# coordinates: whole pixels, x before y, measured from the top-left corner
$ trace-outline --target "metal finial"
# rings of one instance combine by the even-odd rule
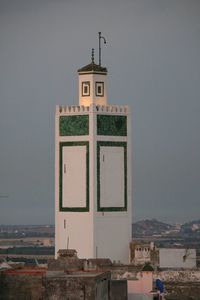
[[[94,48],[92,48],[92,52],[91,59],[92,64],[94,64]]]
[[[99,66],[101,66],[101,39],[103,39],[104,43],[105,44],[106,44],[106,40],[102,35],[101,37],[101,32],[97,33],[99,34]]]

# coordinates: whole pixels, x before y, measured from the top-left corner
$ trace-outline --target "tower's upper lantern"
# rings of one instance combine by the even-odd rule
[[[107,68],[103,67],[100,65],[95,64],[94,59],[94,51],[92,48],[92,56],[91,63],[85,66],[78,70],[79,78],[79,105],[89,106],[90,104],[103,105],[107,105],[107,89],[106,82]]]

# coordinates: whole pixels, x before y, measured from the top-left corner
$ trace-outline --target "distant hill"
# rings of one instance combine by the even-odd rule
[[[181,227],[181,233],[188,234],[198,234],[196,233],[200,234],[200,220],[194,220],[196,221],[191,221],[183,224]]]
[[[134,223],[132,224],[133,228],[133,236],[135,237],[163,235],[167,236],[176,234],[180,234],[182,236],[192,236],[196,235],[200,236],[200,220],[196,220],[184,223],[185,224],[179,225],[173,225],[159,221],[155,219],[150,219],[152,220],[145,219],[147,220],[142,220]]]
[[[174,226],[154,219],[149,220],[147,219],[148,220],[143,220],[133,223],[133,236],[144,236],[161,235],[168,232],[169,231],[174,230]]]

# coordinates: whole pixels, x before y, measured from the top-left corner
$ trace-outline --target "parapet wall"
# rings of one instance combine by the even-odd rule
[[[165,288],[167,292],[171,299],[180,300],[187,300],[191,299],[196,300],[200,300],[200,270],[194,270],[189,269],[185,270],[179,270],[181,271],[173,270],[169,270],[158,272],[154,272],[154,276],[153,274],[154,279],[159,278],[163,280]]]
[[[62,114],[62,115],[66,113],[67,114],[76,113],[83,113],[96,112],[96,113],[100,112],[107,113],[111,114],[122,113],[126,114],[130,112],[130,110],[128,106],[124,105],[125,106],[115,105],[95,105],[93,104],[89,106],[73,106],[75,105],[69,106],[61,106],[57,105],[56,108],[56,114]]]
[[[17,271],[13,270],[9,270],[4,272],[0,272],[0,299],[4,300],[23,299],[39,300],[42,299],[42,277],[46,271],[47,270],[35,270],[37,269],[29,270],[22,270],[24,269]]]
[[[196,282],[200,284],[200,270],[198,269],[196,270],[186,269],[184,270],[168,270],[156,272],[154,272],[154,278],[158,277],[158,276],[165,282],[173,282],[192,283]]]

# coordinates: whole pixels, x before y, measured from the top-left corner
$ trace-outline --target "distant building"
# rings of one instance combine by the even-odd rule
[[[55,129],[56,135],[55,182],[55,214],[56,222],[55,257],[59,249],[76,248],[79,258],[108,258],[126,263],[129,261],[129,255],[128,246],[132,237],[131,227],[132,221],[132,212],[131,171],[132,167],[131,160],[131,126],[130,109],[126,106],[107,105],[107,68],[95,64],[93,53],[91,63],[78,70],[79,78],[79,105],[73,106],[56,106],[56,125]]]
[[[146,244],[148,243],[141,243],[131,242],[130,245],[130,263],[134,265],[143,265],[150,262],[157,266],[158,263],[158,250],[155,246],[153,242]]]
[[[43,278],[43,284],[44,290],[43,295],[43,299],[49,300],[54,299],[64,300],[67,299],[71,299],[102,300],[109,300],[109,292],[110,272],[103,272],[99,271],[93,272],[84,272],[74,273],[68,274],[61,271],[57,271],[51,272],[49,271]],[[127,300],[127,298],[123,299]]]
[[[43,286],[44,288],[43,299],[59,299],[59,300],[70,299],[79,300],[77,299],[94,300],[127,300],[127,280],[111,280],[111,273],[109,269],[112,265],[111,261],[106,259],[92,259],[86,260],[78,258],[76,250],[72,249],[60,249],[58,252],[58,258],[56,259],[49,260],[48,266],[48,270],[43,277]],[[100,266],[102,263],[107,270],[103,271]]]
[[[42,244],[43,242],[43,246],[49,247],[54,246],[55,242],[53,238],[45,238],[44,240],[43,238]]]
[[[132,242],[130,245],[130,263],[136,266],[141,266],[147,263],[151,263],[153,266],[163,268],[169,268],[176,269],[185,268],[185,269],[189,268],[191,269],[196,268],[197,260],[196,253],[196,249],[189,249],[177,247],[169,248],[159,248],[155,247],[154,243],[141,243]]]
[[[170,248],[160,248],[159,251],[159,267],[162,268],[169,268],[178,269],[182,268],[191,269],[196,268],[196,250],[194,249],[188,249]]]

